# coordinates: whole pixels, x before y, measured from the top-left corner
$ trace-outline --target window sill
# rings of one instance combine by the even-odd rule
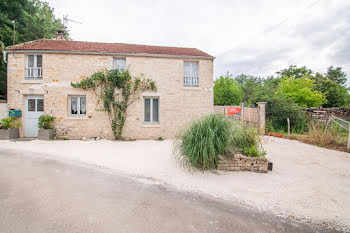
[[[182,89],[185,90],[190,90],[199,91],[202,89],[198,86],[183,86]]]
[[[84,115],[79,115],[75,116],[73,115],[69,115],[65,118],[71,120],[86,120],[91,118],[90,116]]]
[[[21,83],[26,84],[41,84],[45,82],[41,79],[42,80],[22,80]]]
[[[147,124],[144,123],[141,127],[144,128],[160,128],[160,124],[159,123],[155,123],[151,124],[153,123]]]

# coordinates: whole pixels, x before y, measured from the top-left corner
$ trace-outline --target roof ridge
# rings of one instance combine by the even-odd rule
[[[49,39],[43,38],[14,45],[6,47],[7,50],[42,50],[65,51],[71,51],[94,52],[105,52],[128,53],[133,54],[137,53],[142,54],[163,54],[179,56],[187,56],[210,57],[214,57],[196,48],[185,47],[165,46],[156,45],[134,44],[127,43],[105,42],[78,41],[70,40],[63,40]]]
[[[87,43],[104,44],[119,44],[128,45],[145,46],[159,47],[176,48],[191,49],[195,49],[199,50],[199,49],[192,47],[174,46],[165,45],[167,46],[158,45],[142,44],[129,43],[113,42],[99,42],[89,41],[71,40],[64,40],[48,39],[44,38],[42,39],[56,41],[77,42]]]

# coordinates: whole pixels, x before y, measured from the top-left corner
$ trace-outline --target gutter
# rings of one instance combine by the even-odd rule
[[[2,51],[3,55],[3,60],[7,65],[7,57],[6,54],[7,56],[7,51]]]
[[[8,49],[8,51],[10,51],[14,53],[47,53],[74,54],[78,54],[99,55],[120,56],[127,56],[148,57],[174,58],[191,59],[208,59],[212,60],[216,58],[212,56],[193,56],[179,55],[159,54],[136,53],[123,53],[103,52],[99,52],[79,51],[75,51],[55,50],[19,50],[21,49],[16,50],[12,50]]]

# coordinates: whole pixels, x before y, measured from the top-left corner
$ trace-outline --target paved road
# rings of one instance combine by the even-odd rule
[[[316,226],[303,224],[292,220],[284,221],[268,214],[263,214],[241,205],[234,205],[216,201],[210,198],[176,191],[160,185],[142,183],[118,174],[96,168],[73,165],[26,153],[25,155],[14,151],[0,151],[0,233],[26,233],[77,232],[202,232],[322,232],[334,232],[328,229],[322,229]]]

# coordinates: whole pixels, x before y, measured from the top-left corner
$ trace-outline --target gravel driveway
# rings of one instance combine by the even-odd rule
[[[0,148],[40,153],[44,156],[75,163],[77,162],[95,165],[117,170],[143,182],[163,184],[181,190],[206,194],[226,201],[237,202],[251,206],[260,210],[270,212],[285,218],[293,218],[305,221],[331,226],[343,230],[350,230],[350,154],[317,147],[290,140],[268,137],[264,137],[264,147],[268,153],[267,157],[274,163],[274,170],[266,174],[261,174],[249,172],[196,172],[190,173],[176,162],[172,155],[172,141],[168,140],[160,142],[156,141],[117,142],[111,141],[36,141],[0,141]]]

